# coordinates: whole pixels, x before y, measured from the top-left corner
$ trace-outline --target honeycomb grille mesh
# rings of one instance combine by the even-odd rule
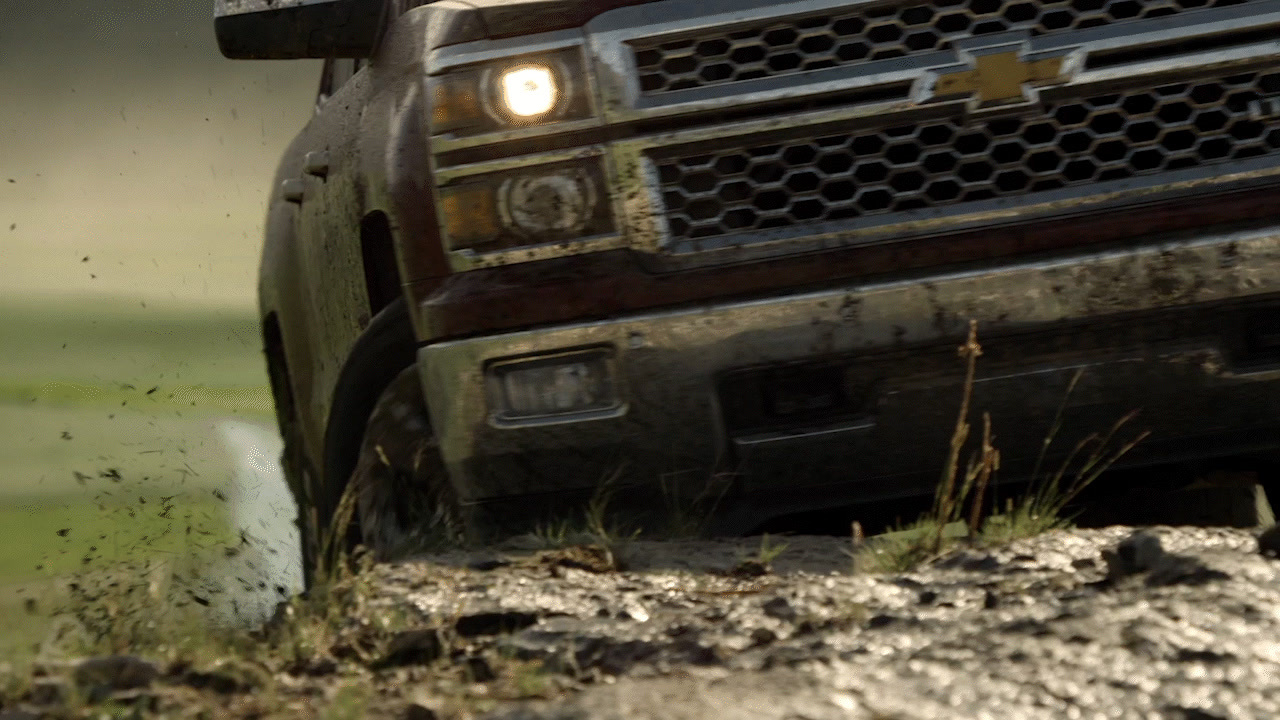
[[[1261,117],[1249,107],[1262,96],[1280,93],[1280,71],[1163,85],[1152,89],[1051,103],[1044,114],[1029,119],[999,118],[968,123],[957,117],[654,160],[671,237],[676,241],[989,200],[1280,153],[1280,117]]]
[[[1241,4],[1248,0],[933,0],[927,3],[883,5],[845,13],[809,16],[729,31],[719,30],[701,35],[634,47],[641,91],[648,95],[796,73],[945,49],[957,39],[1014,30],[1027,30],[1033,35],[1106,25],[1127,20],[1165,16],[1196,9]]]

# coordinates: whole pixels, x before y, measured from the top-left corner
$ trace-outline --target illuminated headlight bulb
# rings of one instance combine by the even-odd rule
[[[523,235],[548,240],[582,234],[596,210],[597,196],[595,185],[585,173],[569,170],[541,175],[517,177],[505,182],[499,195],[502,215],[511,228]]]
[[[508,70],[501,74],[498,83],[502,101],[506,110],[514,116],[524,118],[534,118],[548,113],[554,109],[559,99],[559,92],[554,74],[549,67],[540,65],[530,65]]]

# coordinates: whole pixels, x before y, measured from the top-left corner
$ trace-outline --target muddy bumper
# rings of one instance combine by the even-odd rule
[[[955,350],[973,319],[984,349],[974,390],[973,419],[989,411],[1008,480],[1026,475],[1060,406],[1064,423],[1049,455],[1064,454],[1089,433],[1108,430],[1121,415],[1141,411],[1123,434],[1152,433],[1127,459],[1131,464],[1259,451],[1277,445],[1280,404],[1280,228],[1265,228],[1073,255],[1010,261],[998,266],[842,284],[828,289],[694,307],[428,345],[419,352],[424,386],[446,465],[464,503],[580,492],[611,478],[678,496],[695,496],[714,478],[732,478],[735,500],[764,514],[930,492],[945,458],[961,395],[963,369]]]

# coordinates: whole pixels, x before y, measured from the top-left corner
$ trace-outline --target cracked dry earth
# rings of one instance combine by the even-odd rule
[[[476,652],[487,649],[509,657],[540,660],[548,670],[575,678],[575,690],[560,697],[493,709],[496,718],[903,718],[1162,718],[1189,720],[1280,718],[1280,562],[1260,554],[1255,533],[1234,529],[1154,528],[1140,532],[1120,527],[1097,530],[1056,531],[991,551],[959,550],[915,572],[882,575],[852,574],[846,542],[835,538],[791,537],[769,573],[751,576],[751,541],[635,543],[625,550],[626,572],[595,572],[591,562],[571,555],[439,557],[440,566],[412,563],[378,567],[381,604],[412,608],[426,618],[454,618]],[[484,622],[507,632],[482,635]]]
[[[274,679],[247,682],[225,672],[156,667],[128,692],[153,691],[149,708],[174,717],[286,717],[491,718],[506,720],[649,718],[920,720],[939,718],[1149,718],[1195,720],[1280,718],[1280,560],[1260,552],[1257,532],[1222,528],[1114,528],[1052,532],[995,549],[959,549],[911,573],[854,573],[847,538],[782,537],[787,546],[766,568],[753,558],[761,546],[758,539],[628,543],[611,559],[603,549],[586,545],[540,551],[513,541],[493,551],[448,553],[375,567],[361,580],[365,595],[346,622],[357,630],[376,617],[396,617],[396,631],[361,653],[342,640],[308,663],[261,666]]]

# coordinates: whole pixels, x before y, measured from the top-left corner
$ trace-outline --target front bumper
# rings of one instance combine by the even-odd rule
[[[930,492],[944,461],[961,393],[963,369],[954,352],[973,318],[985,349],[974,391],[974,417],[989,411],[1008,481],[1031,466],[1074,373],[1084,372],[1069,400],[1057,447],[1067,451],[1088,432],[1105,432],[1124,412],[1143,411],[1130,428],[1153,433],[1128,459],[1139,462],[1248,451],[1277,444],[1273,427],[1280,416],[1280,346],[1271,316],[1280,314],[1280,227],[1165,238],[1162,242],[871,281],[851,280],[842,287],[437,343],[420,350],[424,389],[445,462],[461,499],[466,503],[588,489],[621,471],[623,483],[656,486],[681,495],[696,495],[716,473],[736,477],[743,504],[756,503],[760,515]],[[611,349],[622,406],[618,413],[514,426],[491,422],[485,387],[485,367],[496,360],[587,347]]]

